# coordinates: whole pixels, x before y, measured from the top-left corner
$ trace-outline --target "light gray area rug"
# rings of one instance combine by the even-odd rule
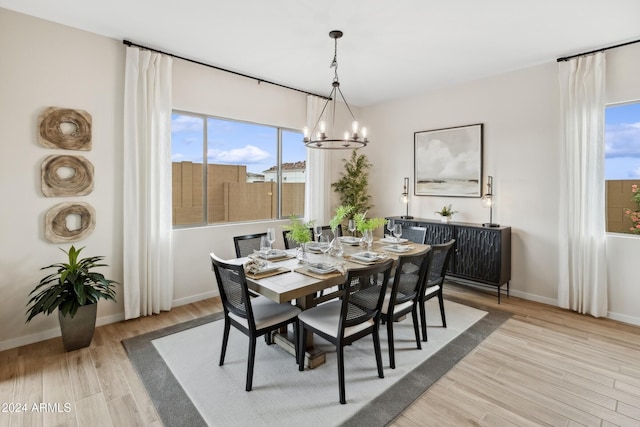
[[[448,328],[433,326],[428,327],[429,342],[423,344],[423,350],[416,350],[410,317],[394,325],[396,340],[396,370],[388,368],[386,329],[380,329],[385,379],[378,379],[372,341],[368,336],[345,349],[345,360],[347,405],[339,405],[335,351],[330,344],[317,340],[317,344],[327,350],[327,363],[313,370],[298,371],[294,359],[277,346],[268,346],[260,339],[257,350],[252,393],[244,392],[248,338],[232,328],[224,367],[218,367],[223,322],[217,322],[221,315],[210,316],[123,341],[128,353],[156,407],[164,425],[279,426],[384,425],[391,421],[480,342],[508,318],[509,314],[498,311],[483,311],[446,300]],[[430,325],[440,325],[437,301],[430,300],[427,309]]]

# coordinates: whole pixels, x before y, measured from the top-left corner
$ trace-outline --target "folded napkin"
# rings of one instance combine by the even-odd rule
[[[252,274],[256,274],[261,273],[268,264],[267,262],[261,260],[255,259],[253,259],[244,264],[245,272]]]

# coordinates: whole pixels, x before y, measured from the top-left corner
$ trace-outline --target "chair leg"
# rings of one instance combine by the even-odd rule
[[[247,369],[246,387],[246,391],[252,391],[252,381],[255,358],[256,341],[256,337],[251,337],[249,340],[249,349]]]
[[[346,404],[345,382],[344,375],[344,350],[341,343],[336,346],[337,356],[339,384],[339,396],[341,404]]]
[[[386,323],[387,323],[387,332],[388,340],[389,354],[390,368],[395,370],[395,354],[394,347],[393,324],[393,319],[389,318]]]
[[[227,318],[225,317],[224,329],[223,334],[223,341],[221,350],[221,354],[219,364],[219,366],[223,366],[224,362],[228,340],[230,328],[230,324]]]
[[[376,326],[373,331],[374,350],[375,350],[377,369],[379,378],[384,378],[383,368],[382,363],[381,351],[378,326]]]
[[[443,327],[445,328],[447,327],[446,323],[446,319],[444,307],[443,296],[442,289],[440,289],[440,291],[438,295],[439,303],[440,310]]]
[[[423,341],[426,342],[428,341],[427,337],[427,333],[426,316],[425,302],[424,300],[420,300],[419,305],[420,303],[420,313],[422,332]]]
[[[298,341],[299,329],[298,322],[297,320],[293,322],[294,336],[294,351],[296,363],[298,363],[299,352],[298,349]]]
[[[422,349],[421,344],[419,328],[418,321],[418,316],[417,307],[418,306],[414,305],[412,311],[412,317],[414,329],[414,331],[417,347],[418,349]]]
[[[305,354],[306,342],[306,335],[304,325],[302,322],[297,322],[299,326],[298,329],[298,348],[297,352],[298,358],[299,371],[304,371]]]

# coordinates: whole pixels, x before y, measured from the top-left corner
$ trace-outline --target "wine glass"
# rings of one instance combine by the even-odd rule
[[[267,231],[267,240],[269,241],[269,245],[272,251],[273,251],[273,244],[276,240],[275,228],[268,228]]]
[[[322,234],[322,227],[318,225],[314,225],[313,228],[314,234],[316,238],[316,242],[319,242],[319,239]]]
[[[389,233],[389,237],[390,236],[393,234],[394,226],[395,223],[393,219],[389,219],[387,223],[386,227]]]
[[[348,228],[351,233],[352,237],[353,236],[356,229],[356,225],[354,220],[352,219],[351,218],[348,222]]]
[[[400,224],[394,224],[394,227],[393,234],[396,239],[396,243],[397,241],[399,244],[400,238],[402,235],[402,225]]]
[[[267,255],[271,249],[271,245],[267,236],[261,236],[260,241],[260,253],[264,255]]]
[[[326,255],[330,248],[330,244],[329,237],[328,235],[323,235],[321,234],[318,239],[318,248],[323,254],[323,261],[324,263],[326,259]]]
[[[373,241],[373,231],[371,230],[364,230],[363,233],[363,239],[366,245],[367,249],[367,250],[371,250],[371,246]]]

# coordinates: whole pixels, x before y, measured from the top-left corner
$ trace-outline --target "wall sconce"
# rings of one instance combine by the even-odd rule
[[[483,207],[488,207],[490,210],[490,222],[481,224],[485,227],[499,227],[499,224],[493,223],[492,218],[492,209],[496,202],[495,197],[492,191],[492,180],[493,180],[492,176],[488,176],[487,189],[487,193],[481,198],[481,202]]]
[[[406,177],[404,178],[404,182],[403,191],[401,197],[401,202],[406,205],[406,215],[401,216],[402,219],[413,219],[414,217],[409,215],[409,179],[410,178]]]

